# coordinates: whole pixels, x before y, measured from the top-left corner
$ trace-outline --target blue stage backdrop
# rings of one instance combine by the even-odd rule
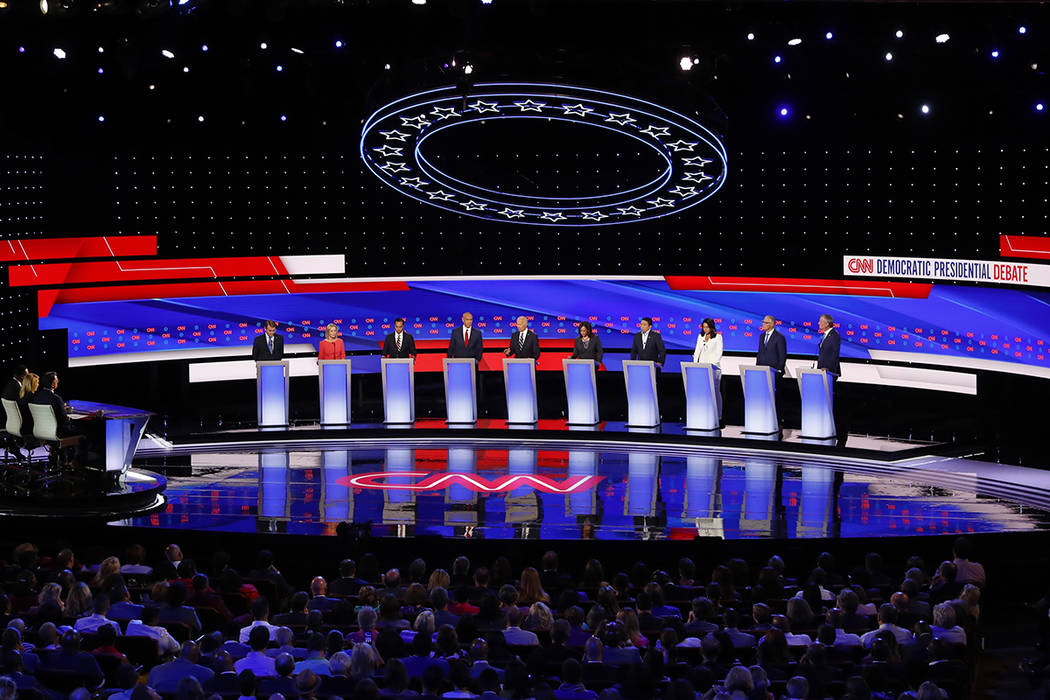
[[[68,329],[69,356],[75,365],[94,357],[103,362],[127,353],[184,350],[186,358],[206,356],[210,348],[247,348],[261,331],[262,319],[276,318],[289,344],[317,346],[327,322],[337,323],[349,351],[374,351],[400,315],[418,341],[446,341],[464,311],[470,310],[486,339],[509,338],[517,315],[525,314],[542,341],[574,339],[579,321],[591,321],[607,349],[626,350],[642,316],[651,316],[669,351],[693,349],[704,317],[715,318],[726,352],[753,353],[757,344],[758,328],[765,313],[776,316],[790,355],[816,355],[816,325],[820,313],[832,313],[841,333],[843,358],[892,359],[898,353],[920,353],[936,364],[950,356],[950,364],[995,369],[987,360],[1049,369],[1047,318],[1050,293],[974,286],[930,285],[929,293],[915,298],[675,289],[661,278],[631,279],[495,279],[463,278],[449,280],[407,280],[404,290],[229,296],[56,304],[40,322],[41,329]],[[624,354],[612,352],[606,360],[608,369],[618,369]],[[689,355],[670,356],[674,366]]]

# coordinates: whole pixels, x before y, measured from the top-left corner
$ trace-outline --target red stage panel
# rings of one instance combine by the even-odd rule
[[[847,295],[904,298],[928,298],[932,286],[928,283],[889,282],[874,280],[833,280],[785,278],[684,276],[668,276],[664,278],[672,290],[744,291],[803,294]]]
[[[0,241],[0,262],[99,257],[151,256],[157,253],[157,236],[143,236],[120,236],[32,239],[17,239]]]
[[[264,257],[244,257],[166,260],[79,262],[13,266],[9,268],[9,286],[33,286],[155,280],[197,279],[248,276],[288,276],[287,271],[278,256]]]
[[[1013,235],[1000,235],[1000,253],[1002,257],[1019,258],[1050,259],[1050,237]]]

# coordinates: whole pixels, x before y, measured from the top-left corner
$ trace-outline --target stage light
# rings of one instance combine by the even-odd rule
[[[1040,112],[1044,111],[1045,107],[1045,105],[1044,104],[1040,102],[1035,105],[1035,110]]]
[[[468,63],[464,65],[464,69],[463,69],[465,74],[468,75],[472,74],[473,70],[474,70],[472,65]]]
[[[781,106],[778,110],[778,116],[782,119],[786,119],[790,114],[790,109],[786,106]]]
[[[171,51],[167,49],[165,49],[161,51],[161,52],[163,56],[169,59],[173,59],[175,58],[175,54]]]
[[[98,118],[97,118],[100,123],[105,121],[105,117],[103,115],[99,115]]]
[[[887,52],[884,57],[885,61],[890,63],[893,59],[893,55],[891,52]]]
[[[65,59],[67,55],[63,49],[59,48],[55,48],[53,51],[53,55],[57,58],[61,60]]]
[[[101,75],[102,73],[103,75],[104,71],[102,67],[100,67],[97,69],[97,73]]]
[[[182,70],[183,73],[188,73],[190,72],[190,68],[188,66],[184,66]]]
[[[992,50],[990,54],[991,58],[995,59],[999,58],[1000,53],[999,50]]]
[[[829,32],[826,32],[825,37],[827,40],[831,40],[833,38],[833,34],[831,31],[827,31]]]
[[[682,56],[684,57],[680,58],[679,65],[680,69],[684,71],[688,71],[692,69],[693,65],[693,62],[691,58],[687,56]]]
[[[283,66],[281,65],[277,65],[275,68],[276,72],[283,72]]]
[[[287,119],[286,115],[281,115],[280,117],[280,121],[284,123]]]
[[[895,37],[899,39],[903,38],[904,34],[902,30],[897,30],[895,33]]]
[[[154,84],[150,84],[148,87],[149,90],[155,90],[156,86]]]
[[[40,0],[39,4],[39,8],[42,14],[46,15],[48,13],[49,7],[47,0]]]
[[[301,55],[305,54],[302,50],[291,46],[290,51],[292,52]]]
[[[799,38],[792,38],[786,43],[790,46],[796,46],[801,44],[803,39]]]
[[[210,50],[209,49],[208,45],[205,44],[201,46],[201,51],[203,52],[207,52]]]
[[[384,70],[390,70],[391,68],[391,64],[387,63],[385,64],[384,65]]]
[[[494,0],[481,0],[481,4],[486,5],[491,5],[493,1]]]
[[[779,64],[782,62],[782,58],[780,55],[776,55],[773,60],[774,64]]]
[[[413,5],[425,5],[427,0],[411,0]]]
[[[930,113],[931,109],[928,104],[923,104],[920,108],[921,113],[925,115]]]
[[[1026,30],[1026,26],[1022,25],[1018,27],[1018,33],[1024,35],[1022,34],[1026,34],[1027,28]]]
[[[950,36],[946,33],[942,33],[935,37],[935,42],[939,44],[943,44],[948,42],[950,40]]]
[[[341,40],[336,40],[335,43],[335,47],[338,48],[343,48],[344,44],[345,43]]]
[[[746,37],[748,39],[746,40],[753,41],[755,38],[755,34],[753,33],[748,33]]]
[[[198,117],[198,121],[199,123],[203,123],[205,119],[203,115],[199,115]]]
[[[261,44],[260,42],[260,49],[262,50],[266,50],[268,49],[268,45],[266,42],[262,42]]]
[[[19,46],[18,48],[18,52],[21,53],[25,53],[25,47],[23,46]]]
[[[98,53],[102,54],[103,52],[104,54],[104,48],[100,46],[99,48],[98,46]]]

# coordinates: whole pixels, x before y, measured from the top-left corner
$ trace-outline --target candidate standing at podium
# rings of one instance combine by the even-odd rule
[[[462,316],[462,326],[453,330],[447,354],[448,358],[474,358],[480,366],[483,354],[482,332],[472,327],[473,318],[471,312],[465,312]]]
[[[640,320],[640,332],[635,334],[631,351],[631,360],[653,361],[657,367],[662,368],[666,358],[666,350],[660,334],[652,329],[652,318],[645,317]]]
[[[338,337],[338,327],[333,323],[329,323],[326,327],[326,334],[324,339],[320,342],[318,360],[344,360],[346,357],[344,341]]]
[[[599,337],[593,333],[593,327],[588,321],[584,321],[579,324],[578,332],[578,336],[575,341],[571,359],[589,359],[594,361],[596,365],[600,365],[603,357],[603,351]]]
[[[693,361],[699,363],[708,363],[714,365],[718,371],[717,403],[720,424],[721,424],[723,403],[722,396],[722,379],[720,367],[723,351],[723,341],[720,334],[718,334],[715,322],[712,318],[705,318],[702,322],[701,329],[702,333],[698,339],[693,355]]]
[[[816,368],[826,370],[830,376],[833,384],[841,373],[840,364],[840,354],[841,338],[834,326],[833,317],[829,314],[822,314],[818,321],[818,331],[822,334],[818,346],[818,356]]]
[[[394,331],[386,336],[384,341],[382,353],[384,357],[399,359],[404,359],[416,356],[416,348],[413,336],[404,331],[405,319],[401,318],[397,318],[394,322]]]
[[[280,334],[276,333],[277,325],[275,321],[271,320],[267,320],[264,324],[264,333],[256,337],[253,343],[252,357],[256,362],[265,361],[278,361],[283,359],[284,345],[284,339]]]
[[[524,316],[519,316],[516,320],[517,330],[510,340],[509,347],[504,350],[504,355],[508,357],[519,358],[527,358],[538,359],[540,355],[540,349],[536,333],[528,328],[528,319]]]
[[[763,320],[761,326],[762,334],[760,335],[758,351],[756,362],[756,366],[768,366],[774,369],[778,378],[784,374],[786,362],[786,340],[783,334],[775,329],[776,319],[770,315],[766,315]]]

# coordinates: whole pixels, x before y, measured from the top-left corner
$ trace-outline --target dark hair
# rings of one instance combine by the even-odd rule
[[[340,577],[348,578],[354,576],[356,573],[356,563],[351,559],[343,559],[339,565],[339,573]]]
[[[246,669],[238,674],[237,679],[237,685],[242,696],[254,696],[257,688],[257,679],[254,673],[251,669]]]
[[[262,625],[257,625],[250,630],[249,637],[249,647],[254,651],[259,651],[264,649],[269,645],[270,637],[269,629]]]
[[[644,317],[640,320],[647,322],[651,327],[653,323],[653,322],[651,317]]]
[[[153,606],[144,606],[141,616],[141,622],[146,625],[153,626],[159,621],[159,609]]]
[[[20,376],[28,371],[28,367],[24,364],[14,364],[12,374],[15,376]]]
[[[704,318],[701,325],[702,327],[704,323],[708,325],[712,333],[717,333],[717,328],[715,323],[712,318]]]
[[[588,331],[588,336],[593,336],[593,327],[591,323],[587,321],[583,321],[579,323],[578,328],[586,327]]]
[[[185,584],[181,581],[177,581],[168,588],[166,603],[172,607],[180,607],[185,603],[187,596],[187,589]]]
[[[269,319],[263,322],[265,323],[263,324],[265,328],[276,328],[277,324],[275,320],[269,320]]]
[[[394,318],[394,323],[400,322],[403,324],[405,323],[405,319],[400,317],[395,319]]]
[[[957,537],[953,544],[954,555],[960,559],[968,560],[971,553],[971,549],[969,541],[964,537]]]
[[[57,372],[53,371],[45,372],[40,381],[40,388],[51,388],[55,381],[57,377]]]
[[[266,598],[261,596],[252,601],[250,609],[253,620],[262,620],[269,616],[269,604]]]

